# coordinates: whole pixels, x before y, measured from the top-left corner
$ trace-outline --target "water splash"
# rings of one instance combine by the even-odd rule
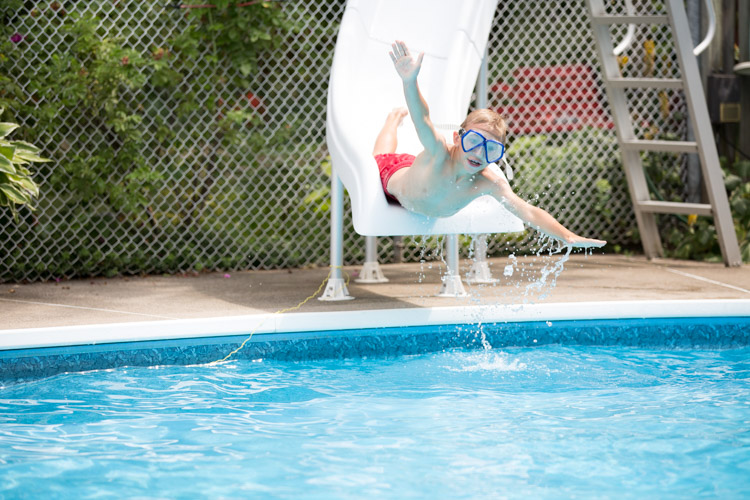
[[[539,300],[543,300],[549,295],[556,285],[556,281],[564,269],[564,265],[569,259],[572,250],[572,246],[563,246],[556,249],[548,249],[550,257],[563,251],[565,252],[560,259],[551,262],[547,261],[541,271],[540,276],[536,281],[527,285],[523,296],[527,299],[532,292],[540,292],[536,297]],[[544,250],[540,249],[537,256]]]
[[[484,351],[488,351],[492,349],[492,347],[487,338],[486,334],[484,330],[484,326],[480,321],[478,324],[478,332],[480,336],[480,341],[482,345]]]
[[[512,277],[515,270],[518,266],[518,261],[514,254],[511,253],[509,256],[509,262],[504,268],[503,275],[506,277]]]
[[[513,312],[522,312],[525,306],[546,299],[556,287],[556,283],[570,257],[573,247],[562,245],[558,240],[539,233],[534,252],[526,258],[518,258],[509,247],[508,263],[503,268],[503,278],[497,283],[488,284],[480,283],[466,283],[468,295],[465,299],[467,304],[486,305],[508,308]],[[445,237],[433,237],[429,238],[422,236],[420,240],[419,269],[417,279],[418,283],[424,283],[428,274],[437,271],[442,275],[447,269],[445,250]],[[471,308],[467,320],[485,350],[492,349],[484,334],[481,324],[487,311]],[[470,258],[476,258],[474,245],[469,245]],[[496,289],[489,295],[484,294],[490,289]]]
[[[466,354],[464,361],[460,367],[449,367],[450,370],[456,372],[519,372],[527,369],[527,364],[513,358],[507,353],[500,351],[491,352],[484,351]]]

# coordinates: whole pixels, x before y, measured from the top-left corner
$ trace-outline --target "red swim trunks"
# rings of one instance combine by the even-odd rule
[[[389,193],[387,189],[387,185],[389,180],[394,173],[403,168],[411,166],[415,160],[415,156],[408,154],[381,154],[374,156],[379,169],[383,190],[388,200],[392,200],[398,204],[398,200]]]

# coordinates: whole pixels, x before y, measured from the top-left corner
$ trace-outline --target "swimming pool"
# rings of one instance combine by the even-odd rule
[[[212,360],[242,340],[241,336],[20,350],[3,354],[0,366],[79,366],[106,359],[111,367],[161,359],[158,367],[124,366],[87,372],[62,373],[42,379],[14,383],[6,376],[0,399],[0,497],[34,496],[87,498],[93,496],[312,498],[432,498],[680,497],[700,495],[736,499],[750,495],[750,382],[750,316],[706,318],[567,320],[320,331],[312,334],[270,333],[260,336],[235,362],[210,366],[162,366],[168,364]]]
[[[750,348],[711,350],[546,345],[486,351],[459,349],[407,356],[307,361],[244,360],[220,366],[133,368],[67,374],[3,388],[0,409],[0,496],[22,497],[33,490],[36,497],[75,498],[122,495],[149,498],[383,498],[452,498],[669,497],[706,496],[737,499],[750,494],[750,439],[747,422],[750,418]]]

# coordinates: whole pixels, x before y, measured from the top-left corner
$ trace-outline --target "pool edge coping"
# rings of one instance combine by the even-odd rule
[[[455,306],[393,309],[375,309],[352,311],[302,312],[280,314],[270,313],[216,317],[117,323],[103,323],[68,326],[0,330],[0,351],[41,348],[213,337],[330,331],[457,324],[496,323],[518,323],[539,321],[714,317],[750,317],[750,299],[713,299],[692,300],[564,302],[540,304]]]

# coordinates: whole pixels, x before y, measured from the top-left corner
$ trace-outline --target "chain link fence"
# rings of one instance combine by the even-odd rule
[[[343,0],[273,2],[294,27],[278,36],[276,47],[259,53],[256,70],[247,75],[223,61],[210,47],[198,46],[191,65],[174,56],[176,40],[196,21],[176,6],[150,0],[78,2],[26,2],[16,9],[0,8],[10,32],[24,37],[3,51],[0,98],[26,135],[54,162],[35,166],[42,193],[33,212],[23,208],[19,223],[0,210],[0,281],[58,279],[78,276],[244,269],[266,269],[327,264],[328,260],[330,166],[325,139],[326,92],[338,25],[346,5]],[[509,159],[515,171],[514,189],[523,197],[544,208],[576,233],[609,239],[611,245],[637,246],[637,234],[584,0],[525,0],[498,4],[489,45],[489,106],[500,111],[509,121]],[[137,86],[119,86],[116,115],[103,124],[100,109],[83,110],[62,81],[59,93],[41,93],[32,76],[59,68],[64,54],[79,51],[82,37],[110,40],[109,51],[144,77]],[[631,109],[641,136],[682,138],[685,134],[685,103],[679,91],[638,91],[630,95]],[[676,66],[668,27],[637,27],[633,45],[619,58],[624,75],[673,76]],[[496,235],[490,239],[489,254],[529,251],[537,244],[533,231],[523,237]],[[685,158],[663,156],[645,164],[671,162],[653,181],[658,184],[684,182]],[[365,239],[354,233],[348,214],[345,218],[345,263],[362,263]],[[404,238],[401,258],[411,261],[425,258],[434,239]],[[114,152],[112,168],[90,162],[105,144]],[[380,257],[387,262],[395,258],[391,238],[381,238]],[[654,1],[634,1],[637,10],[653,10]],[[624,0],[610,4],[613,13],[625,13]],[[94,26],[87,36],[76,26],[86,20]],[[627,27],[613,27],[613,38],[621,40]],[[54,130],[41,127],[52,122],[44,113],[59,119]],[[126,161],[118,155],[135,143]],[[468,254],[469,238],[463,239],[463,251]],[[677,186],[672,194],[685,197]],[[158,83],[173,78],[178,83]]]

